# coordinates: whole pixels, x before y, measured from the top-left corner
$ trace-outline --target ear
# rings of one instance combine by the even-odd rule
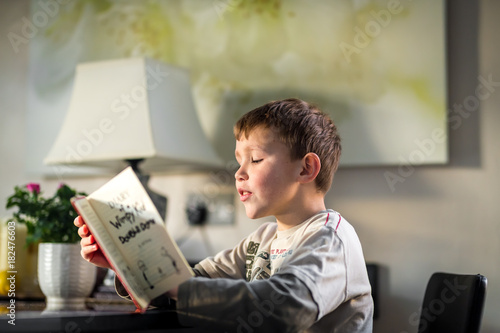
[[[307,153],[302,159],[302,169],[299,176],[299,182],[306,183],[313,182],[316,178],[321,168],[321,163],[320,159],[317,154],[313,153]]]

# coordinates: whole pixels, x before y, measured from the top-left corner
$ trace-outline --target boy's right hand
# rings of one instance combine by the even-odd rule
[[[87,261],[97,266],[105,268],[112,269],[112,268],[95,241],[94,236],[90,232],[82,217],[78,216],[74,221],[74,225],[79,228],[78,233],[82,239],[80,243],[81,245],[81,256]]]

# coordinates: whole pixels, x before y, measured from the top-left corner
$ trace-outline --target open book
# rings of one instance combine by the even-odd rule
[[[173,239],[169,235],[157,210],[132,168],[128,167],[104,185],[87,197],[72,198],[72,205],[83,218],[103,253],[115,271],[117,276],[140,311],[144,312],[152,300],[193,276],[192,270]]]

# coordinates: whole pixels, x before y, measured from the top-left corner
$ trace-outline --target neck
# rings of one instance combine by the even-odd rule
[[[324,198],[323,194],[319,193],[315,193],[315,195],[308,196],[302,200],[302,205],[293,203],[290,205],[290,209],[283,213],[275,215],[276,221],[277,219],[278,230],[286,230],[296,226],[305,221],[316,214],[326,209]]]

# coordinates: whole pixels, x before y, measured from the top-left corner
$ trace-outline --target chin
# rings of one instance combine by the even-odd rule
[[[245,207],[245,212],[248,218],[252,219],[256,219],[260,217],[261,217],[260,214],[259,215],[257,211],[256,211]]]
[[[272,215],[270,214],[266,214],[263,212],[261,212],[253,210],[246,209],[246,214],[248,218],[253,219],[257,219],[266,217]]]
[[[246,213],[247,217],[251,219],[257,219],[261,216],[258,216],[254,214],[250,213]]]

